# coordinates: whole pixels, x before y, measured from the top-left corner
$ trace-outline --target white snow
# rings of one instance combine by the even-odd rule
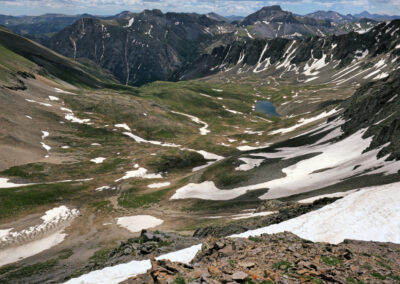
[[[374,123],[374,125],[378,125],[392,116],[397,112],[395,112],[390,115],[381,120],[376,123]]]
[[[376,76],[373,80],[377,80],[387,78],[389,75],[390,74],[386,72],[382,72],[382,73]]]
[[[154,217],[149,215],[137,215],[135,216],[121,217],[117,219],[117,224],[122,227],[127,229],[131,232],[139,232],[144,229],[147,229],[159,226],[163,223],[163,220]]]
[[[199,93],[199,95],[209,98],[214,98],[211,96],[203,93]]]
[[[59,244],[64,240],[67,235],[60,230],[60,231],[54,233],[40,239],[15,247],[8,248],[0,250],[0,266],[6,265],[37,254]]]
[[[51,150],[51,146],[48,145],[43,142],[40,143],[44,149],[48,152]]]
[[[254,39],[254,38],[249,32],[247,28],[245,30],[248,37],[252,39]]]
[[[224,105],[222,107],[227,111],[234,114],[238,114],[243,115],[243,113],[235,110],[229,109]]]
[[[61,147],[63,149],[68,149],[72,147],[66,145]]]
[[[223,92],[223,90],[219,89],[212,89],[213,91],[218,92]]]
[[[129,171],[125,173],[125,176],[114,181],[117,182],[118,182],[122,180],[133,178],[138,178],[153,179],[157,179],[162,178],[162,175],[160,174],[150,174],[146,173],[149,171],[147,169],[142,167],[139,167],[135,170]]]
[[[86,124],[90,122],[90,119],[80,119],[74,116],[74,114],[65,114],[65,119],[73,123],[84,124]]]
[[[327,55],[325,54],[324,53],[320,59],[315,59],[313,56],[313,49],[311,52],[311,64],[310,64],[307,62],[305,66],[303,68],[303,74],[307,76],[312,76],[314,77],[319,74],[319,70],[328,65],[328,63],[325,63],[325,62]]]
[[[6,234],[3,232],[0,237],[0,247],[5,248],[0,251],[0,266],[17,261],[21,259],[34,255],[50,248],[62,242],[66,236],[66,234],[62,233],[63,229],[74,219],[78,216],[79,211],[75,209],[70,209],[65,206],[60,206],[44,212],[46,213],[41,217],[42,223],[17,232],[10,230]],[[54,231],[47,235],[46,235],[49,231]],[[44,235],[41,239],[40,237]]]
[[[123,134],[135,140],[136,142],[141,143],[148,143],[165,147],[181,148],[181,150],[185,150],[189,151],[196,152],[202,155],[205,159],[210,160],[220,160],[224,158],[224,157],[211,153],[207,152],[203,150],[196,150],[183,147],[180,145],[169,143],[159,142],[161,141],[146,140],[140,137],[129,132],[124,132]]]
[[[130,20],[129,18],[128,24],[124,26],[124,28],[128,28],[132,26],[134,22],[134,18],[133,16]]]
[[[302,238],[317,242],[326,242],[337,244],[341,242],[345,239],[354,239],[358,240],[400,243],[400,220],[399,216],[400,208],[400,182],[391,184],[371,187],[362,189],[320,209],[284,222],[255,230],[250,231],[231,237],[244,237],[255,236],[266,233],[270,234],[287,231],[294,233]]]
[[[239,158],[240,161],[245,162],[234,169],[238,171],[248,171],[253,169],[261,165],[261,163],[265,160],[263,159],[245,158]]]
[[[101,146],[101,144],[97,143],[92,143],[91,146]]]
[[[369,50],[367,49],[363,50],[365,51],[359,50],[358,49],[355,53],[355,56],[356,60],[360,60],[365,58],[369,53]]]
[[[277,213],[275,212],[267,211],[267,212],[249,213],[243,213],[231,216],[232,219],[234,220],[238,220],[252,218],[256,217],[265,216],[271,215]]]
[[[47,103],[38,102],[34,100],[28,99],[24,99],[27,101],[32,103],[36,103],[40,105],[48,107],[52,107],[52,105]]]
[[[13,230],[13,228],[9,228],[11,229],[0,229],[0,240],[3,236],[4,238],[7,234],[8,235],[9,232]]]
[[[54,96],[49,96],[49,100],[52,101],[59,101],[59,98]]]
[[[352,190],[344,192],[336,192],[336,193],[320,195],[304,199],[297,201],[298,203],[302,203],[306,204],[308,203],[312,203],[317,200],[319,200],[325,198],[331,198],[344,197],[357,191],[358,191],[357,188],[356,190]]]
[[[32,117],[28,115],[25,115],[25,117],[31,120],[32,120]]]
[[[130,132],[131,132],[131,128],[125,123],[121,123],[123,124],[116,124],[115,127],[124,129]]]
[[[74,112],[70,109],[63,107],[59,108],[63,111],[66,111],[71,113]]]
[[[34,185],[33,183],[25,184],[16,184],[11,182],[10,183],[8,178],[0,178],[0,188],[8,188],[21,187],[25,186]]]
[[[316,121],[330,116],[338,112],[337,108],[332,110],[327,112],[327,111],[324,112],[314,117],[308,118],[301,118],[298,122],[298,123],[293,126],[287,128],[283,128],[279,129],[269,132],[270,135],[282,134],[294,131],[295,129],[299,128]]]
[[[386,102],[389,103],[395,100],[398,96],[398,94],[396,94],[396,95],[392,97],[389,101]]]
[[[259,146],[248,146],[250,145],[239,146],[236,148],[240,151],[249,151],[261,149],[269,147],[272,144],[268,143],[265,143]]]
[[[109,186],[101,186],[103,187],[96,188],[95,191],[97,191],[101,192],[105,190],[111,189],[111,187]]]
[[[387,155],[378,159],[377,155],[382,148],[388,145],[384,145],[379,148],[364,152],[369,146],[373,137],[363,139],[362,137],[367,129],[363,129],[350,136],[337,142],[320,144],[320,141],[313,145],[309,145],[301,147],[286,148],[278,149],[278,152],[268,153],[261,153],[251,154],[255,157],[274,158],[279,158],[288,159],[303,156],[309,154],[314,154],[314,157],[302,160],[293,165],[283,169],[284,177],[257,184],[240,187],[228,190],[222,190],[216,187],[212,181],[208,181],[198,184],[190,183],[177,190],[171,199],[179,199],[194,198],[210,200],[229,200],[235,198],[244,194],[248,191],[269,188],[268,192],[261,196],[260,199],[271,199],[284,197],[311,191],[338,183],[344,179],[357,175],[369,175],[382,173],[386,175],[396,173],[400,168],[400,161],[386,161]]]
[[[69,280],[66,284],[97,284],[102,283],[113,284],[117,284],[126,279],[141,274],[145,273],[151,266],[150,260],[146,260],[138,261],[135,260],[128,263],[121,264],[110,267],[107,267],[101,270],[97,270],[73,279]],[[162,255],[156,258],[157,260],[166,259],[171,261],[180,262],[188,264],[195,256],[201,248],[201,244],[173,252]]]
[[[199,118],[192,115],[187,114],[180,112],[175,111],[171,111],[172,113],[185,116],[189,118],[194,122],[198,124],[202,124],[204,126],[199,129],[201,135],[206,135],[211,131],[209,130],[208,129],[208,124],[205,122],[200,120]]]
[[[42,131],[42,139],[44,139],[49,136],[49,132],[46,131]]]
[[[245,130],[244,133],[246,134],[253,135],[257,135],[261,136],[264,132],[265,131],[257,131]]]
[[[106,159],[107,158],[102,157],[99,157],[89,160],[94,163],[99,164],[103,163]]]
[[[58,88],[54,88],[54,90],[58,93],[62,93],[67,94],[76,95],[76,94],[66,91],[63,90]]]
[[[163,182],[161,183],[155,183],[148,185],[148,188],[161,188],[165,187],[170,186],[171,183],[169,182]]]
[[[195,245],[181,250],[165,254],[156,258],[158,260],[167,259],[174,262],[179,262],[187,264],[189,264],[194,257],[201,248],[201,244],[197,245]]]
[[[315,80],[319,78],[319,76],[314,76],[316,77],[312,77],[304,81],[304,83],[307,83]]]

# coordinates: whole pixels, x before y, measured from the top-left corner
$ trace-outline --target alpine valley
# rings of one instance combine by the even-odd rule
[[[400,283],[400,18],[364,12],[356,15],[342,15],[333,11],[322,11],[301,15],[285,11],[279,6],[269,6],[244,17],[189,13],[164,13],[159,10],[145,10],[140,13],[125,11],[113,16],[47,14],[40,16],[0,16],[0,239],[0,283]]]

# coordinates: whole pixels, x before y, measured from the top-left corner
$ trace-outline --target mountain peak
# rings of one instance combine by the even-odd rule
[[[265,6],[260,10],[269,11],[282,11],[282,9],[280,5],[273,5],[271,6]]]

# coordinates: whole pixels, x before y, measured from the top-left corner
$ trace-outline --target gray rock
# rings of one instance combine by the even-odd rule
[[[246,279],[248,276],[249,275],[242,271],[238,271],[236,272],[232,275],[232,279],[235,280],[240,280],[238,281]]]

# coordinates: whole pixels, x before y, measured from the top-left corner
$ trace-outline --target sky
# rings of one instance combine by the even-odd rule
[[[214,12],[225,16],[234,15],[245,16],[256,11],[264,6],[275,5],[281,5],[283,9],[299,14],[305,14],[319,10],[333,10],[343,14],[353,13],[354,14],[367,10],[371,13],[375,13],[393,15],[400,15],[400,0],[319,0],[315,1],[311,0],[286,0],[282,1],[266,0],[0,0],[0,14],[13,15],[38,15],[46,13],[80,14],[85,13],[96,15],[113,15],[125,10],[135,12],[139,12],[145,9],[159,9],[165,12],[190,12],[203,13]]]

